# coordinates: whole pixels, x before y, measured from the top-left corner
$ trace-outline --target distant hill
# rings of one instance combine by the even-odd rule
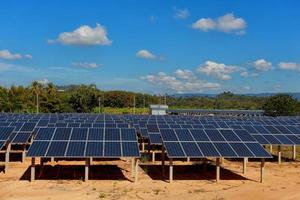
[[[217,96],[219,94],[210,94],[194,93],[188,93],[184,94],[174,94],[169,96],[178,97],[187,97],[185,98],[194,97],[212,97],[212,98]],[[250,96],[263,97],[267,97],[272,96],[278,93],[254,93],[252,94],[235,94],[238,95]],[[285,93],[288,94],[299,100],[300,100],[300,93]]]

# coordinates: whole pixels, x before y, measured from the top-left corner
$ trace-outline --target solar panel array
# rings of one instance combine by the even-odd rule
[[[29,149],[27,155],[29,157],[78,157],[82,158],[87,157],[101,157],[105,158],[124,157],[139,157],[140,155],[138,147],[136,131],[131,128],[63,128],[40,128],[37,133],[32,144]]]
[[[169,158],[183,158],[187,157],[196,158],[215,157],[238,158],[242,158],[246,157],[253,158],[266,158],[271,156],[260,144],[245,131],[241,130],[236,131],[227,129],[228,130],[206,129],[161,129],[161,133],[162,139]]]
[[[125,115],[72,114],[18,114],[0,113],[0,127],[7,127],[14,130],[8,134],[0,133],[0,138],[5,138],[5,134],[10,136],[0,141],[0,147],[9,141],[13,144],[26,144],[34,134],[35,137],[28,151],[28,156],[55,157],[122,157],[128,155],[138,156],[137,133],[142,138],[149,139],[151,144],[156,145],[160,145],[164,143],[170,156],[185,157],[203,157],[207,156],[238,157],[253,157],[268,156],[261,149],[264,144],[285,145],[296,145],[300,144],[300,117],[281,117],[277,118],[267,117],[213,117],[191,116],[179,116]],[[134,139],[130,140],[123,138],[123,131],[128,130]],[[109,139],[116,136],[115,140]],[[92,135],[96,136],[93,140]]]
[[[14,129],[15,128],[9,127],[0,127],[0,150],[6,145],[9,140],[9,138],[12,133]]]

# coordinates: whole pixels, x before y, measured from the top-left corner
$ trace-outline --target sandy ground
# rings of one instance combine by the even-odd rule
[[[221,182],[215,183],[215,169],[214,165],[209,165],[205,173],[200,163],[194,162],[188,163],[180,161],[175,162],[174,173],[174,183],[168,183],[168,177],[162,177],[160,162],[153,163],[143,163],[139,168],[139,178],[138,183],[134,183],[131,174],[131,163],[127,160],[94,161],[91,170],[91,180],[87,182],[81,181],[84,174],[84,161],[60,161],[57,163],[47,163],[41,172],[39,165],[37,168],[37,180],[34,182],[29,182],[30,170],[30,159],[26,159],[24,163],[17,161],[11,162],[10,167],[7,173],[0,172],[0,199],[7,200],[24,199],[28,200],[57,199],[62,200],[69,199],[73,200],[92,199],[195,199],[216,199],[220,200],[229,199],[284,199],[288,200],[295,199],[300,199],[300,162],[283,162],[280,166],[275,160],[266,162],[266,174],[264,183],[259,183],[260,175],[260,162],[256,161],[250,161],[248,165],[246,175],[242,174],[242,162],[236,161],[225,161],[222,166],[221,173]]]

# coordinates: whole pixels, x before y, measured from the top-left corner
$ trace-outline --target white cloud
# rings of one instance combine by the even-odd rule
[[[74,66],[84,68],[93,69],[97,68],[99,65],[97,63],[91,62],[92,63],[84,62],[75,62],[71,64]]]
[[[206,74],[207,76],[211,76],[217,79],[222,80],[230,80],[231,78],[231,74],[235,72],[240,71],[240,68],[236,66],[226,65],[222,63],[218,63],[211,61],[206,61],[205,63],[199,66],[197,70],[198,72]]]
[[[185,8],[183,9],[178,9],[176,8],[174,9],[176,13],[175,12],[174,18],[181,19],[185,19],[189,17],[190,15],[189,10]]]
[[[245,20],[243,18],[239,18],[235,17],[233,13],[229,13],[216,19],[208,18],[202,18],[198,20],[194,23],[192,25],[193,28],[201,31],[205,31],[206,32],[211,30],[215,30],[227,33],[241,34],[245,34],[245,29],[247,25]]]
[[[0,58],[3,59],[12,60],[21,59],[22,57],[22,55],[17,53],[18,54],[14,54],[12,53],[8,50],[1,50],[0,53]]]
[[[202,92],[205,90],[215,90],[220,89],[221,85],[217,83],[213,83],[202,80],[191,78],[193,79],[181,79],[181,80],[174,76],[167,75],[167,74],[163,72],[160,72],[156,75],[149,75],[142,77],[141,78],[151,84],[155,85],[159,85],[168,89],[175,91],[179,93],[194,92]]]
[[[151,23],[153,23],[158,20],[158,17],[152,15],[152,17],[151,15],[149,19]]]
[[[175,72],[175,74],[177,78],[186,79],[192,79],[196,78],[194,74],[191,70],[185,70],[177,69]]]
[[[243,89],[246,90],[250,90],[252,88],[249,86],[243,86]]]
[[[256,77],[260,74],[258,74],[254,72],[250,73],[248,71],[244,71],[240,73],[241,76],[246,78],[249,77]]]
[[[39,84],[46,85],[50,83],[50,81],[48,79],[44,78],[45,79],[37,80],[37,81]]]
[[[0,59],[11,60],[16,60],[24,58],[31,59],[32,59],[32,55],[28,54],[24,55],[22,55],[18,53],[13,53],[8,50],[0,50]]]
[[[25,58],[32,59],[34,57],[30,54],[28,54],[24,55]]]
[[[112,41],[108,38],[106,28],[97,23],[95,28],[91,27],[87,25],[83,25],[71,32],[64,32],[59,34],[58,38],[54,40],[50,39],[48,41],[49,44],[57,42],[59,42],[66,45],[84,45],[88,46],[97,45],[111,45]]]
[[[300,63],[292,62],[280,62],[278,65],[280,69],[284,70],[299,71],[300,73]]]
[[[260,59],[256,60],[253,64],[253,66],[256,70],[261,71],[268,71],[272,69],[272,63],[267,61],[264,59]]]
[[[139,50],[136,54],[136,56],[141,58],[148,59],[155,59],[158,57],[149,51],[145,49],[141,49],[143,50]]]

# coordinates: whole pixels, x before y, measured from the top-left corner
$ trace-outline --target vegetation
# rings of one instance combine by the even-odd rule
[[[264,111],[265,109],[265,114],[267,115],[276,117],[277,116],[290,116],[298,114],[300,110],[299,109],[299,103],[296,99],[289,95],[285,94],[278,94],[267,99],[266,103],[263,106]]]
[[[130,113],[143,114],[148,113],[149,104],[163,104],[165,101],[165,97],[154,95],[121,91],[103,91],[97,88],[96,85],[82,85],[56,86],[51,83],[44,85],[34,81],[30,86],[26,87],[22,86],[11,86],[10,88],[0,87],[0,112],[19,112],[32,113],[37,111],[38,104],[38,111],[42,113],[59,113],[70,112],[128,114]],[[209,109],[244,109],[248,110],[265,109],[267,115],[275,116],[284,115],[294,115],[299,113],[300,103],[295,99],[288,95],[281,94],[269,98],[240,95],[236,95],[230,92],[225,92],[214,97],[201,97],[197,96],[185,97],[167,96],[166,101],[170,108]]]

